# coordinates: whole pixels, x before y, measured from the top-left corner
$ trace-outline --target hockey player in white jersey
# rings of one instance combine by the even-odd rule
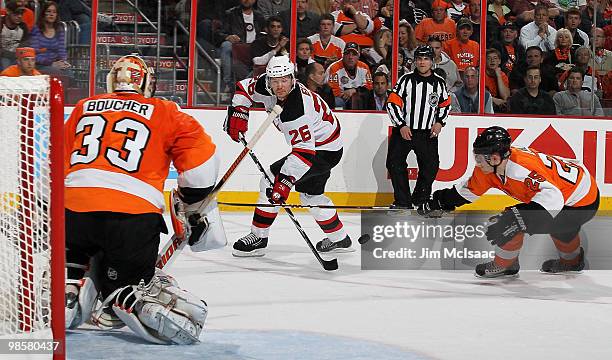
[[[267,203],[280,204],[286,201],[293,186],[300,195],[300,199],[303,205],[333,205],[332,201],[323,193],[332,168],[339,164],[343,151],[343,147],[340,135],[340,124],[324,100],[317,94],[312,92],[296,81],[294,65],[287,56],[278,56],[271,59],[266,68],[266,73],[256,78],[245,79],[237,83],[236,92],[229,107],[224,129],[234,141],[239,141],[239,136],[248,130],[249,108],[255,103],[262,103],[268,111],[278,104],[284,109],[281,115],[274,120],[274,124],[284,135],[287,142],[292,148],[291,153],[271,165],[269,169],[274,177],[274,186],[270,189],[264,177],[260,180],[260,191],[257,203]],[[236,241],[233,246],[233,255],[240,257],[263,256],[268,242],[269,229],[278,214],[279,207],[258,208],[254,212],[250,233]],[[351,242],[335,209],[322,209],[317,207],[308,209],[327,237],[315,245],[319,252],[342,251],[352,251]]]

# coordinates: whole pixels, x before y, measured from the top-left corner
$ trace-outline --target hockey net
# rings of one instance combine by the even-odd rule
[[[47,76],[0,77],[0,339],[52,339],[59,341],[62,349],[64,344],[64,290],[63,183],[62,141],[63,127],[63,96],[60,82]],[[61,359],[61,353],[53,357]]]

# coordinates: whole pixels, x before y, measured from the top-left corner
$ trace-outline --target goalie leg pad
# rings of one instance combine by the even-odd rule
[[[96,256],[90,260],[90,264],[86,266],[78,264],[69,263],[65,264],[67,268],[71,268],[80,269],[85,271],[82,279],[66,279],[67,286],[74,285],[78,290],[76,297],[70,295],[70,291],[66,293],[65,320],[65,326],[69,329],[75,329],[90,319],[95,306],[99,297],[99,292],[96,285],[97,267],[100,257]]]
[[[154,343],[169,344],[192,344],[198,342],[199,336],[204,326],[208,311],[206,303],[192,294],[178,287],[175,280],[159,270],[149,284],[145,285],[143,281],[137,286],[126,287],[128,291],[121,292],[130,294],[113,305],[113,310],[126,324],[131,330],[146,340]]]
[[[124,309],[120,308],[119,306],[113,305],[112,309],[119,318],[135,333],[140,337],[149,342],[157,344],[170,344],[170,342],[161,339],[152,335],[133,312],[129,312]]]

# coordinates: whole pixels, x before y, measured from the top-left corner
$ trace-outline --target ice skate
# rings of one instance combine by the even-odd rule
[[[540,271],[544,273],[551,274],[556,274],[581,273],[585,266],[584,259],[584,251],[582,247],[580,247],[579,260],[577,264],[573,265],[565,264],[559,259],[553,259],[545,261],[542,265]]]
[[[481,278],[489,278],[512,277],[518,277],[518,273],[520,268],[518,260],[508,267],[502,267],[498,265],[493,261],[477,265],[475,269],[475,276]]]
[[[256,235],[250,232],[249,234],[239,239],[235,242],[233,246],[233,250],[232,255],[238,257],[260,257],[265,255],[265,251],[264,251],[267,246],[268,238],[261,238]]]
[[[336,242],[333,242],[327,238],[325,238],[317,243],[316,246],[317,251],[324,253],[341,253],[352,252],[356,250],[351,247],[352,242],[348,234],[344,239]]]

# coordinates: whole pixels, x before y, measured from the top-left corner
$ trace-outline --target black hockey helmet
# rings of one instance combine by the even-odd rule
[[[434,51],[432,47],[428,45],[421,45],[416,48],[414,52],[414,57],[415,59],[420,56],[423,57],[428,57],[432,60],[433,60],[435,56]]]
[[[493,126],[486,129],[481,133],[477,137],[473,144],[473,150],[475,154],[488,155],[495,153],[499,153],[503,160],[510,156],[510,145],[512,140],[507,130],[498,126]]]

